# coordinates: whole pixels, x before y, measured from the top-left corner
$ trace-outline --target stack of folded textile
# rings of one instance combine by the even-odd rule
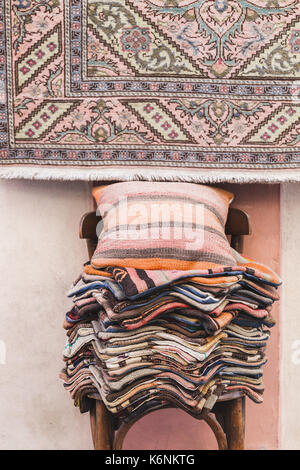
[[[163,406],[178,406],[194,416],[212,408],[220,395],[233,391],[242,391],[257,403],[262,402],[263,385],[262,381],[263,367],[266,362],[265,348],[270,334],[269,328],[276,324],[271,314],[272,304],[279,299],[277,289],[281,282],[276,274],[264,265],[245,258],[230,248],[224,233],[228,207],[233,195],[219,189],[185,183],[119,183],[105,187],[95,188],[94,194],[104,220],[98,246],[90,263],[86,264],[80,277],[73,285],[68,295],[73,299],[74,305],[66,315],[64,326],[67,330],[68,339],[64,354],[66,364],[61,374],[65,386],[82,412],[88,411],[89,402],[86,397],[98,395],[117,418],[125,421]],[[196,231],[198,243],[187,244],[189,234],[185,233],[185,239],[173,236],[183,212],[175,211],[158,224],[157,214],[145,217],[150,202],[158,204],[174,201],[174,197],[178,203],[202,205],[202,212],[194,213],[185,208],[185,226]],[[134,224],[130,217],[122,224],[114,211],[121,205],[124,216],[124,199],[127,205],[139,203],[139,216],[134,212]],[[157,241],[145,234],[145,227],[173,227],[172,234]],[[129,240],[134,227],[142,237]],[[113,237],[112,233],[121,233],[126,226],[126,237]]]

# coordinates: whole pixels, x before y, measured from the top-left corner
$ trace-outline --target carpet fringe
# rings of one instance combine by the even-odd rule
[[[126,168],[118,167],[87,168],[43,167],[38,168],[25,166],[9,166],[5,167],[0,167],[0,179],[17,179],[67,181],[132,181],[136,180],[157,181],[169,181],[203,183],[219,183],[223,182],[242,183],[269,183],[300,182],[300,169],[282,169],[278,170],[266,169],[210,169],[184,168],[184,167],[173,169],[161,167]]]

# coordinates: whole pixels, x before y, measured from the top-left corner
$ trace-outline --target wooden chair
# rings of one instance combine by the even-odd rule
[[[217,440],[219,450],[244,450],[245,420],[245,397],[243,393],[239,392],[225,394],[218,399],[210,413],[202,413],[197,419],[205,421],[211,428]],[[114,418],[97,395],[90,395],[91,402],[90,419],[92,436],[95,450],[118,450],[122,449],[123,442],[129,430],[135,423],[149,412],[130,422],[121,424],[118,430],[114,432]],[[230,208],[225,229],[226,234],[231,236],[231,245],[237,252],[241,253],[243,249],[243,237],[251,233],[249,218],[247,214],[241,210],[234,208]],[[84,214],[80,222],[80,238],[85,239],[87,244],[89,258],[91,258],[97,244],[96,226],[101,219],[94,211]]]

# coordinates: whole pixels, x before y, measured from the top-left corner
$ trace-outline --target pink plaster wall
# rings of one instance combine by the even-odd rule
[[[223,184],[222,187],[234,193],[235,199],[232,205],[241,208],[249,214],[253,231],[251,235],[245,239],[244,254],[267,264],[278,273],[280,272],[280,189],[279,185],[263,185],[255,184],[249,185]],[[124,449],[217,449],[215,439],[209,427],[204,422],[199,422],[180,410],[161,410],[143,418],[134,426],[128,434],[124,444]],[[277,449],[279,440],[279,333],[279,305],[275,305],[273,312],[278,324],[273,328],[267,351],[269,362],[265,365],[264,380],[265,388],[264,403],[259,405],[252,402],[247,398],[246,403],[246,449]]]

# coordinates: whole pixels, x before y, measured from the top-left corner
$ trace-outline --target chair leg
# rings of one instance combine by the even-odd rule
[[[95,400],[93,400],[93,404],[91,405],[90,412],[90,421],[91,433],[94,447],[95,449],[95,438],[96,422],[95,424],[96,418],[96,409]]]
[[[209,425],[212,431],[213,431],[217,441],[219,450],[227,450],[228,448],[226,436],[223,429],[221,425],[216,417],[213,413],[206,413],[208,414],[204,414],[202,419]]]
[[[95,450],[112,450],[113,434],[113,427],[111,419],[108,411],[105,406],[103,402],[99,400],[94,400],[94,404],[91,409],[90,412],[91,429],[94,447]]]
[[[228,450],[244,450],[245,426],[245,398],[241,397],[230,401],[226,403],[226,407],[224,407],[224,425],[228,443]]]

